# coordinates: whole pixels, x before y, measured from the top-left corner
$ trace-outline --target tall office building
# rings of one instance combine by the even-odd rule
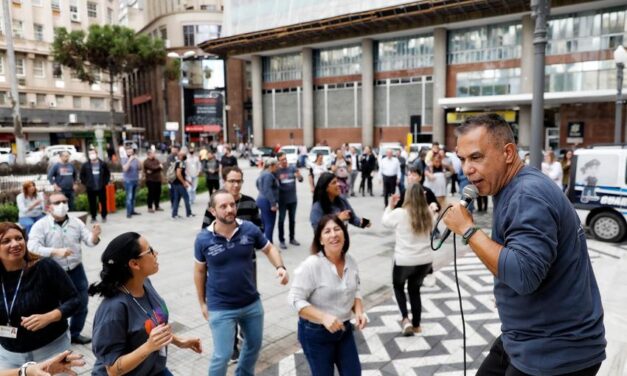
[[[174,138],[180,142],[181,109],[185,111],[183,120],[187,142],[199,142],[221,137],[223,109],[219,96],[224,87],[224,69],[221,62],[210,56],[196,46],[202,42],[217,38],[221,35],[223,7],[223,0],[162,0],[158,1],[124,0],[120,2],[119,21],[138,32],[163,39],[169,53],[176,53],[183,59],[182,64],[183,78],[181,83],[178,77],[167,77],[166,66],[140,71],[125,78],[124,87],[125,97],[124,106],[129,122],[135,126],[145,128],[144,138],[150,142],[160,142]],[[165,129],[165,123],[179,123],[179,130],[170,132]],[[185,108],[182,108],[180,84],[184,87]]]
[[[237,103],[250,104],[255,145],[296,143],[311,146],[324,140],[334,147],[344,142],[361,142],[367,145],[377,145],[383,141],[405,141],[411,124],[419,124],[418,132],[450,147],[455,145],[455,127],[469,116],[497,110],[515,128],[520,145],[529,146],[530,138],[534,24],[531,19],[530,0],[443,0],[433,1],[379,0],[375,1],[295,0],[274,1],[232,0],[226,4],[223,37],[200,44],[206,52],[245,62],[251,67],[251,96],[241,91],[239,98],[228,97],[232,112]],[[627,45],[627,7],[624,0],[552,0],[545,65],[546,86],[544,117],[546,147],[563,148],[613,141],[616,86],[616,68],[611,54],[618,45]],[[240,72],[228,70],[228,82]]]
[[[92,85],[80,81],[72,71],[55,63],[51,55],[51,47],[54,37],[54,28],[63,27],[69,30],[87,30],[91,24],[114,24],[117,20],[117,1],[109,0],[9,0],[10,9],[1,9],[1,12],[11,12],[14,47],[16,56],[16,74],[18,83],[19,101],[24,128],[24,132],[30,148],[45,145],[64,143],[73,144],[84,151],[86,146],[94,142],[94,127],[98,125],[108,125],[110,121],[110,113],[108,76],[103,72],[98,75],[98,82]],[[14,142],[8,66],[6,50],[4,17],[0,17],[2,24],[0,31],[0,144],[9,144]],[[125,120],[122,111],[120,85],[116,82],[115,91],[114,106],[116,110],[115,121],[121,131]],[[108,131],[104,135],[110,135]]]

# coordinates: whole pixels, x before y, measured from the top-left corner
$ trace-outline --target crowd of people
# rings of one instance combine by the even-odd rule
[[[446,208],[443,218],[449,228],[461,236],[495,276],[495,295],[503,330],[477,374],[550,374],[595,375],[605,355],[603,309],[577,216],[561,192],[570,159],[560,163],[548,152],[542,174],[526,165],[517,153],[509,127],[498,117],[471,118],[459,129],[458,152],[448,154],[436,142],[410,163],[404,153],[388,149],[379,157],[367,146],[360,155],[354,147],[341,146],[328,164],[320,154],[307,168],[313,203],[309,217],[314,234],[308,255],[290,276],[279,251],[300,245],[296,235],[297,185],[306,179],[297,167],[289,165],[285,153],[263,159],[263,169],[256,180],[256,199],[241,192],[245,175],[228,145],[221,150],[172,147],[165,162],[161,162],[152,149],[142,162],[131,145],[120,151],[128,219],[137,214],[135,203],[140,177],[145,179],[148,190],[148,213],[161,212],[160,199],[164,180],[170,186],[171,218],[179,220],[178,207],[183,199],[187,217],[191,217],[200,175],[205,176],[210,199],[193,246],[193,278],[200,312],[211,329],[213,345],[208,374],[226,375],[229,361],[237,361],[236,374],[253,375],[263,340],[264,311],[257,285],[257,251],[261,251],[274,269],[278,285],[289,286],[287,302],[299,317],[297,334],[312,375],[332,375],[336,367],[342,376],[362,374],[354,333],[368,325],[362,299],[358,264],[350,253],[349,224],[365,230],[373,225],[369,219],[359,216],[349,201],[358,193],[373,195],[373,178],[378,175],[383,186],[384,209],[380,223],[395,233],[391,286],[398,305],[400,333],[409,337],[423,332],[420,289],[433,274],[433,255],[429,247],[436,217]],[[167,366],[168,345],[202,353],[201,339],[178,336],[169,323],[170,308],[150,281],[159,270],[158,252],[144,235],[130,231],[114,237],[101,255],[100,280],[89,285],[82,262],[82,245],[93,247],[101,241],[97,214],[106,222],[106,196],[102,194],[112,175],[95,150],[89,150],[89,160],[77,171],[64,154],[50,170],[49,179],[55,190],[46,200],[29,181],[18,198],[20,224],[0,223],[0,273],[5,310],[0,309],[0,320],[8,324],[0,328],[0,369],[44,369],[51,373],[68,372],[82,360],[66,352],[72,344],[91,344],[95,356],[94,375],[172,375]],[[471,211],[447,198],[473,183],[482,197],[494,196],[495,226],[491,239],[475,225]],[[90,226],[69,215],[78,183],[85,185],[89,201]],[[103,298],[94,316],[92,338],[83,335],[89,295]],[[527,183],[542,191],[537,194],[524,189]],[[479,211],[487,209],[481,201],[477,201]],[[278,243],[272,238],[277,226]],[[546,306],[554,319],[547,319]]]

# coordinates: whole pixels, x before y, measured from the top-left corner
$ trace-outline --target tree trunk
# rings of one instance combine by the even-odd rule
[[[115,127],[115,122],[114,117],[115,113],[114,100],[114,78],[112,69],[109,69],[109,84],[110,106],[110,126],[112,141],[113,148],[115,153],[118,153],[118,141],[116,132]]]

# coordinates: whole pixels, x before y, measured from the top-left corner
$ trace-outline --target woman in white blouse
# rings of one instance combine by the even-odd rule
[[[289,304],[296,309],[300,317],[298,328],[298,337],[311,370],[312,376],[326,376],[334,374],[334,365],[338,370],[340,375],[361,375],[361,368],[353,333],[353,326],[350,321],[354,312],[356,328],[363,329],[366,323],[360,292],[360,283],[357,264],[347,252],[349,247],[349,239],[347,229],[341,220],[336,215],[326,215],[319,221],[311,248],[312,255],[305,259],[295,271],[295,276],[288,297]]]
[[[429,235],[432,228],[432,221],[433,215],[427,203],[423,189],[420,184],[412,184],[406,192],[405,200],[402,207],[394,209],[400,198],[397,194],[392,196],[388,206],[383,213],[382,223],[385,227],[395,229],[396,242],[394,251],[393,286],[396,299],[402,316],[401,324],[403,336],[410,336],[422,331],[420,326],[421,316],[421,305],[420,288],[425,277],[431,268],[433,257],[429,245]],[[411,322],[409,319],[406,302],[405,287],[407,282],[412,314]]]
[[[23,183],[22,192],[18,195],[16,199],[19,212],[18,221],[21,227],[25,230],[26,234],[29,234],[30,230],[34,223],[45,216],[44,209],[44,198],[42,192],[38,192],[33,181],[28,180]]]

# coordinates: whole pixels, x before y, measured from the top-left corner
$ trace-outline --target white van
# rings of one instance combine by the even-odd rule
[[[600,240],[610,242],[619,242],[624,238],[627,231],[627,145],[600,145],[584,149],[579,149],[575,151],[571,169],[568,196],[573,204],[582,223],[588,226],[595,237]]]

